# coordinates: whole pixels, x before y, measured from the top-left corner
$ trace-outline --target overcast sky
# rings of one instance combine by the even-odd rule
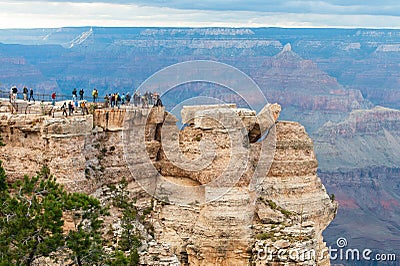
[[[353,28],[357,27],[374,28],[400,28],[400,0],[323,0],[319,1],[311,0],[307,1],[299,0],[216,0],[135,0],[131,1],[125,0],[108,1],[72,0],[67,1],[59,0],[43,0],[39,1],[19,0],[0,0],[0,28],[47,28],[73,26],[167,26],[178,27],[182,26],[195,27],[212,26],[245,27],[338,27]]]

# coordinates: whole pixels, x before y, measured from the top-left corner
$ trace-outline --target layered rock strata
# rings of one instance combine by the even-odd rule
[[[128,180],[132,197],[136,197],[139,210],[152,206],[152,212],[144,217],[154,230],[152,239],[145,238],[140,260],[146,265],[165,265],[178,262],[182,265],[277,265],[288,263],[299,265],[330,265],[321,233],[334,217],[337,206],[329,197],[316,173],[317,165],[312,141],[299,123],[277,121],[281,107],[277,105],[268,105],[258,114],[250,110],[226,106],[192,108],[184,129],[180,131],[176,128],[176,119],[160,107],[149,109],[95,110],[93,115],[54,118],[38,115],[21,115],[1,114],[0,119],[3,141],[7,146],[1,148],[0,157],[11,181],[25,174],[33,175],[45,163],[55,176],[71,191],[82,191],[96,195],[105,185],[119,182],[123,176]],[[310,252],[316,256],[288,256],[295,251]],[[152,260],[159,251],[161,260]]]

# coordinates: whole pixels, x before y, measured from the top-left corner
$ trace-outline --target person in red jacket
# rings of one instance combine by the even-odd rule
[[[51,96],[52,101],[52,105],[55,106],[56,97],[56,93],[54,91]]]

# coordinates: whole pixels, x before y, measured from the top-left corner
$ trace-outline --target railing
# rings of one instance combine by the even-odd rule
[[[51,96],[51,94],[39,93],[35,93],[34,92],[33,97],[36,101],[41,101],[50,102],[52,101]],[[70,95],[64,94],[58,94],[57,92],[56,97],[56,101],[72,101],[72,92]],[[5,98],[9,99],[10,97],[10,92],[8,91],[0,90],[0,98]],[[83,99],[89,102],[93,101],[93,97],[90,95],[91,96],[86,96],[84,95]],[[17,94],[17,98],[15,99],[23,99],[23,93],[19,92]],[[102,97],[98,97],[95,102],[99,102],[101,103],[105,101]],[[78,94],[77,98],[78,102],[80,100],[80,96]],[[29,93],[28,91],[27,97],[29,100]]]
[[[0,99],[8,99],[10,102],[13,109],[11,112],[16,113],[26,114],[30,114],[35,113],[40,114],[43,112],[38,109],[32,109],[30,105],[26,102],[18,101],[10,101],[10,92],[8,91],[0,90]],[[44,101],[45,102],[52,102],[51,94],[41,93],[33,93],[33,97],[36,102]],[[60,102],[67,101],[65,102],[72,101],[72,92],[71,95],[61,94],[56,94],[56,101]],[[90,94],[90,96],[84,96],[83,99],[89,103],[93,102],[93,98]],[[16,99],[20,100],[24,100],[23,93],[19,92],[18,91]],[[104,98],[100,97],[96,99],[96,103],[103,104],[104,102]],[[133,98],[128,106],[134,107]],[[136,108],[142,108],[143,104],[141,101]],[[151,108],[154,103],[149,103],[146,108]],[[168,107],[172,108],[175,106],[166,106],[164,105],[168,111]],[[80,101],[80,97],[78,94],[77,100]],[[108,108],[112,109],[109,102]],[[26,98],[29,99],[29,91]],[[80,106],[77,107],[80,109]],[[114,107],[117,108],[117,106]]]

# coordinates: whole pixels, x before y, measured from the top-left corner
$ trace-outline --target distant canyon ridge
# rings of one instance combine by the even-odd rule
[[[396,108],[400,107],[400,76],[398,63],[400,58],[400,30],[342,29],[292,29],[270,28],[244,29],[218,28],[111,28],[80,27],[70,28],[18,30],[0,30],[0,77],[1,87],[8,88],[13,85],[20,87],[27,85],[48,92],[52,90],[68,93],[75,87],[87,89],[98,88],[101,95],[115,90],[132,91],[151,75],[163,68],[182,61],[203,59],[220,61],[235,66],[256,80],[262,89],[266,91],[275,90],[291,92],[295,90],[312,90],[314,94],[328,93],[345,95],[348,90],[359,90],[365,98],[378,105]],[[288,43],[295,56],[294,61],[277,61],[273,58],[280,53]],[[291,103],[288,97],[281,98],[275,93],[269,93],[268,97]]]

